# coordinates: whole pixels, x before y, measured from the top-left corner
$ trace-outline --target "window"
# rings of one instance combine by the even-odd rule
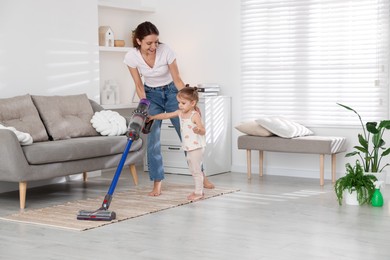
[[[241,0],[241,13],[242,35],[241,40],[242,120],[257,118],[263,115],[282,115],[308,126],[324,126],[357,125],[358,121],[354,114],[338,106],[337,102],[352,107],[360,113],[364,121],[375,121],[388,117],[389,43],[389,0],[284,0]]]

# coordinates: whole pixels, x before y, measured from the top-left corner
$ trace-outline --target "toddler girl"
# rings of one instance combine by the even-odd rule
[[[197,104],[199,100],[197,89],[196,87],[185,87],[178,92],[177,97],[179,109],[173,112],[157,114],[158,115],[149,116],[149,120],[160,120],[173,118],[178,116],[180,120],[180,128],[182,140],[182,147],[185,152],[189,168],[195,182],[195,188],[194,192],[187,196],[188,200],[198,200],[203,198],[203,180],[204,178],[202,170],[203,153],[206,145],[205,136],[205,128],[202,122],[200,113],[198,111]]]

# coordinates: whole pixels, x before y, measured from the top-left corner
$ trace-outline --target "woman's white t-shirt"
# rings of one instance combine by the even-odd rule
[[[172,77],[169,71],[168,64],[173,63],[176,58],[174,52],[165,44],[159,44],[156,50],[156,57],[154,66],[150,67],[145,61],[142,56],[140,52],[137,48],[133,48],[125,54],[124,63],[131,68],[137,68],[139,72],[144,78],[144,84],[150,87],[157,87],[167,85],[173,81]]]

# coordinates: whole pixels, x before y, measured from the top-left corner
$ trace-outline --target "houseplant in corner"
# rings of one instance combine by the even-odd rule
[[[345,193],[346,199],[346,204],[353,205],[362,205],[366,203],[370,203],[372,197],[375,191],[375,187],[374,182],[378,180],[375,175],[369,174],[364,174],[364,170],[362,166],[358,160],[353,168],[348,162],[346,165],[346,175],[338,179],[335,184],[335,191],[339,204],[342,205],[343,196]],[[355,197],[356,199],[356,203],[352,202]],[[354,198],[349,198],[350,195],[355,196]]]
[[[390,129],[390,120],[383,120],[379,122],[367,122],[364,126],[364,124],[359,113],[353,109],[343,104],[337,103],[339,105],[353,112],[358,116],[363,132],[358,134],[359,145],[353,147],[357,150],[346,154],[346,158],[347,157],[358,155],[360,158],[364,171],[368,173],[381,173],[384,168],[390,165],[389,162],[383,166],[381,165],[383,157],[384,157],[390,154],[390,148],[385,148],[385,142],[383,139],[383,135],[385,131]],[[384,182],[386,177],[385,173],[380,177]]]

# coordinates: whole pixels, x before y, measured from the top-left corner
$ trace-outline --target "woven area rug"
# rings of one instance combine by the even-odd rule
[[[100,207],[102,203],[105,194],[98,198],[75,201],[64,204],[40,209],[28,210],[20,213],[9,215],[4,217],[0,217],[0,220],[13,221],[25,223],[42,225],[52,227],[82,231],[106,225],[160,211],[187,204],[192,203],[185,198],[193,191],[193,185],[179,184],[172,184],[164,183],[164,189],[162,195],[157,197],[147,196],[150,190],[150,186],[146,187],[139,186],[126,191],[114,193],[112,201],[109,210],[116,212],[116,219],[112,221],[96,221],[76,220],[78,210],[89,210],[93,211]],[[233,189],[216,187],[215,189],[205,189],[205,195],[204,199],[206,199],[237,191],[237,189]],[[201,200],[195,203],[201,203]]]

